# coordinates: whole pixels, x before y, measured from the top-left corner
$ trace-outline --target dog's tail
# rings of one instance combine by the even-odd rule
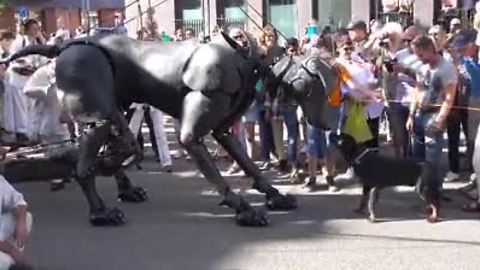
[[[30,45],[17,52],[12,54],[6,58],[0,59],[0,64],[6,64],[23,57],[30,55],[41,55],[46,57],[51,58],[57,57],[60,53],[61,51],[59,47],[55,45]]]

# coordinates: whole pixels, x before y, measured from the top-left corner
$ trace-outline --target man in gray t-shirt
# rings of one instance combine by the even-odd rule
[[[430,64],[422,65],[417,72],[417,84],[420,84],[419,93],[419,99],[416,100],[420,102],[420,110],[423,112],[438,112],[442,109],[442,104],[445,100],[445,95],[444,90],[449,85],[456,85],[458,80],[457,72],[453,64],[444,58],[439,56],[437,64],[433,68]]]
[[[419,36],[413,42],[413,48],[416,56],[425,64],[419,68],[417,75],[417,82],[415,96],[410,108],[409,118],[407,122],[407,129],[414,133],[413,154],[418,157],[422,157],[433,165],[436,173],[436,180],[438,191],[440,192],[443,177],[441,171],[441,162],[443,143],[443,137],[445,122],[455,98],[457,81],[457,75],[455,67],[436,52],[435,46],[432,40],[427,36]],[[436,212],[435,216],[430,218],[436,219]]]

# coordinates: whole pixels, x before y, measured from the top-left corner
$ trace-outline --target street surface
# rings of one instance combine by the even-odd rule
[[[34,218],[34,226],[28,252],[31,263],[39,270],[135,270],[199,270],[270,269],[274,270],[351,269],[480,269],[480,214],[463,213],[459,208],[467,200],[452,189],[459,187],[460,183],[446,184],[447,194],[454,201],[444,204],[443,221],[436,224],[428,224],[424,218],[424,206],[410,187],[384,191],[381,195],[379,209],[380,222],[372,224],[351,211],[358,204],[360,188],[354,181],[341,181],[342,191],[333,195],[324,190],[310,192],[298,185],[291,185],[286,177],[273,172],[268,173],[276,186],[283,191],[297,194],[299,208],[291,212],[270,213],[270,226],[266,228],[245,228],[235,225],[231,210],[217,206],[220,199],[212,188],[198,172],[191,162],[184,159],[174,160],[173,173],[162,173],[158,164],[152,161],[150,150],[142,171],[132,169],[127,173],[135,183],[148,189],[150,200],[142,204],[117,203],[116,198],[116,186],[113,178],[99,178],[98,189],[108,205],[121,208],[127,216],[127,223],[121,227],[107,228],[95,228],[89,225],[87,218],[87,205],[79,187],[76,183],[69,184],[65,190],[51,194],[48,183],[28,183],[15,186],[25,195]],[[250,201],[260,205],[264,197],[249,189],[250,179],[238,176],[228,178],[237,191],[244,193]],[[222,163],[220,167],[226,171],[226,164]]]

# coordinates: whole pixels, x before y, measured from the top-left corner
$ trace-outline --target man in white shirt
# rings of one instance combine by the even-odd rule
[[[27,204],[24,199],[23,195],[18,192],[6,181],[4,177],[0,175],[0,208],[1,212],[0,217],[0,270],[7,270],[14,265],[17,266],[25,264],[25,250],[24,250],[32,225],[32,218],[31,214],[27,212]]]
[[[5,130],[15,137],[11,140],[23,143],[28,142],[27,134],[29,126],[28,119],[28,111],[29,105],[23,92],[23,89],[28,79],[37,67],[41,65],[44,60],[41,56],[33,55],[19,59],[11,64],[6,71],[4,81],[5,86],[4,121],[4,126]],[[28,19],[23,25],[25,35],[18,35],[11,47],[11,53],[14,53],[31,44],[36,44],[45,42],[40,37],[40,27],[38,22],[32,19]]]
[[[58,29],[55,34],[56,39],[57,38],[59,38],[63,41],[67,40],[71,38],[71,33],[70,31],[66,26],[63,19],[62,18],[58,18],[57,21],[57,29]]]
[[[129,124],[130,129],[136,138],[141,130],[141,127],[145,113],[149,113],[153,126],[153,130],[149,131],[154,133],[152,144],[157,146],[154,148],[155,154],[157,161],[161,163],[162,169],[166,172],[171,172],[172,162],[168,145],[167,137],[165,131],[163,120],[163,113],[159,110],[151,106],[144,104],[133,103],[131,108],[135,110]]]
[[[55,78],[55,60],[52,60],[51,62],[37,70],[30,78],[27,82],[24,88],[24,92],[27,98],[32,105],[30,113],[31,118],[28,134],[29,137],[43,144],[51,144],[47,149],[45,154],[47,157],[60,156],[71,148],[73,144],[67,144],[67,140],[75,136],[74,132],[75,128],[73,121],[61,102],[63,98],[63,92],[56,87]],[[57,179],[51,181],[51,191],[57,191],[64,187],[65,179]],[[66,143],[57,143],[64,141]]]

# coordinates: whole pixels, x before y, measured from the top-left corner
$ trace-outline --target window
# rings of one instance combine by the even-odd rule
[[[283,35],[287,38],[294,37],[298,37],[298,25],[297,10],[296,5],[294,0],[269,0],[268,17],[268,22],[280,31],[279,35],[280,37]]]
[[[243,0],[225,0],[224,3],[224,9],[225,7],[224,14],[226,19],[245,19],[246,15],[243,13],[247,11],[245,3]]]
[[[181,0],[183,1],[178,1],[175,3],[180,4],[181,2],[182,15],[182,19],[185,20],[202,20],[201,1],[199,0]]]
[[[330,25],[335,28],[339,27],[343,27],[347,25],[350,20],[351,16],[351,0],[318,0],[319,4],[318,5],[318,21],[321,27],[326,25]]]

